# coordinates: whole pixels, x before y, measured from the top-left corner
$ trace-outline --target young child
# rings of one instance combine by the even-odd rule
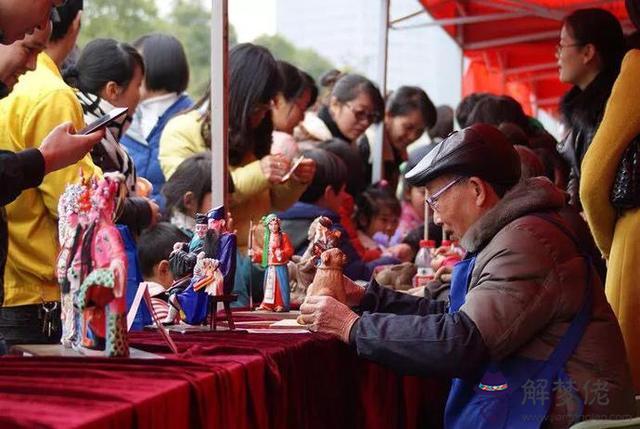
[[[416,187],[409,185],[404,178],[404,174],[416,166],[423,157],[427,155],[431,148],[427,147],[422,147],[413,151],[409,154],[409,158],[403,169],[402,184],[401,188],[402,196],[400,221],[398,226],[390,241],[391,246],[402,242],[409,232],[419,227],[423,227],[425,214],[425,191],[424,187]],[[433,212],[430,218],[433,219]]]
[[[180,242],[189,242],[190,238],[181,229],[174,225],[166,222],[162,222],[143,231],[138,241],[138,257],[144,280],[148,285],[154,310],[160,320],[164,320],[168,312],[168,296],[165,290],[170,287],[174,281],[174,277],[169,268],[169,256],[173,249],[174,244]]]
[[[190,236],[195,232],[196,222],[195,217],[196,213],[205,213],[212,208],[211,195],[211,152],[202,152],[186,159],[182,162],[164,185],[162,192],[166,200],[165,210],[167,219]]]
[[[356,198],[356,205],[355,222],[358,229],[358,238],[366,250],[363,260],[367,261],[384,256],[392,256],[404,262],[411,260],[412,252],[408,245],[401,244],[391,247],[390,240],[398,226],[402,208],[385,181],[382,181],[369,187]]]

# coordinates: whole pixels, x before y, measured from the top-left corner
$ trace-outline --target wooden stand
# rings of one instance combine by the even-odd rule
[[[235,330],[230,304],[237,300],[238,296],[234,294],[226,294],[228,295],[215,296],[211,296],[209,311],[211,315],[210,324],[210,330],[216,331],[217,318],[217,305],[220,301],[223,303],[225,314],[224,320],[226,319],[228,323],[229,330]]]

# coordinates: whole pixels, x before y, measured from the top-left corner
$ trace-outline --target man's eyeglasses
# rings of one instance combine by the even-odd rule
[[[366,121],[370,124],[376,122],[380,120],[380,115],[375,112],[368,112],[365,110],[361,110],[357,109],[350,103],[344,103],[351,111],[355,118],[359,122]]]
[[[456,178],[443,187],[432,195],[426,197],[425,201],[434,211],[438,211],[438,201],[445,192],[459,182],[466,178],[461,176]]]

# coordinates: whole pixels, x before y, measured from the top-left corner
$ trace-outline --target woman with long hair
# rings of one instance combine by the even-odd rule
[[[578,9],[565,18],[556,50],[556,55],[559,67],[559,77],[562,82],[573,84],[573,88],[564,96],[561,102],[562,119],[568,132],[559,146],[559,150],[570,166],[568,189],[572,204],[580,208],[578,192],[581,172],[581,163],[602,118],[603,112],[614,82],[619,72],[621,63],[625,50],[624,36],[619,22],[611,13],[602,9]]]

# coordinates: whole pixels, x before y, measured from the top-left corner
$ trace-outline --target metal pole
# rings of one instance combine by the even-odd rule
[[[211,174],[212,182],[212,202],[214,207],[227,203],[228,187],[227,189],[228,175],[228,70],[227,64],[228,60],[228,17],[227,0],[212,0],[211,41],[211,138],[212,168]]]
[[[227,0],[212,0],[211,37],[211,92],[210,96],[211,110],[211,152],[212,156],[211,191],[213,207],[225,204],[225,209],[229,210],[228,199],[228,89],[228,7]],[[215,318],[216,313],[224,308],[220,301],[210,317]]]
[[[386,94],[387,78],[388,46],[389,14],[391,0],[380,0],[381,11],[379,33],[378,58],[378,83],[380,91],[384,98]],[[383,177],[383,152],[384,130],[384,116],[383,119],[377,127],[376,133],[375,142],[371,150],[373,154],[372,179],[372,184],[380,181]]]

